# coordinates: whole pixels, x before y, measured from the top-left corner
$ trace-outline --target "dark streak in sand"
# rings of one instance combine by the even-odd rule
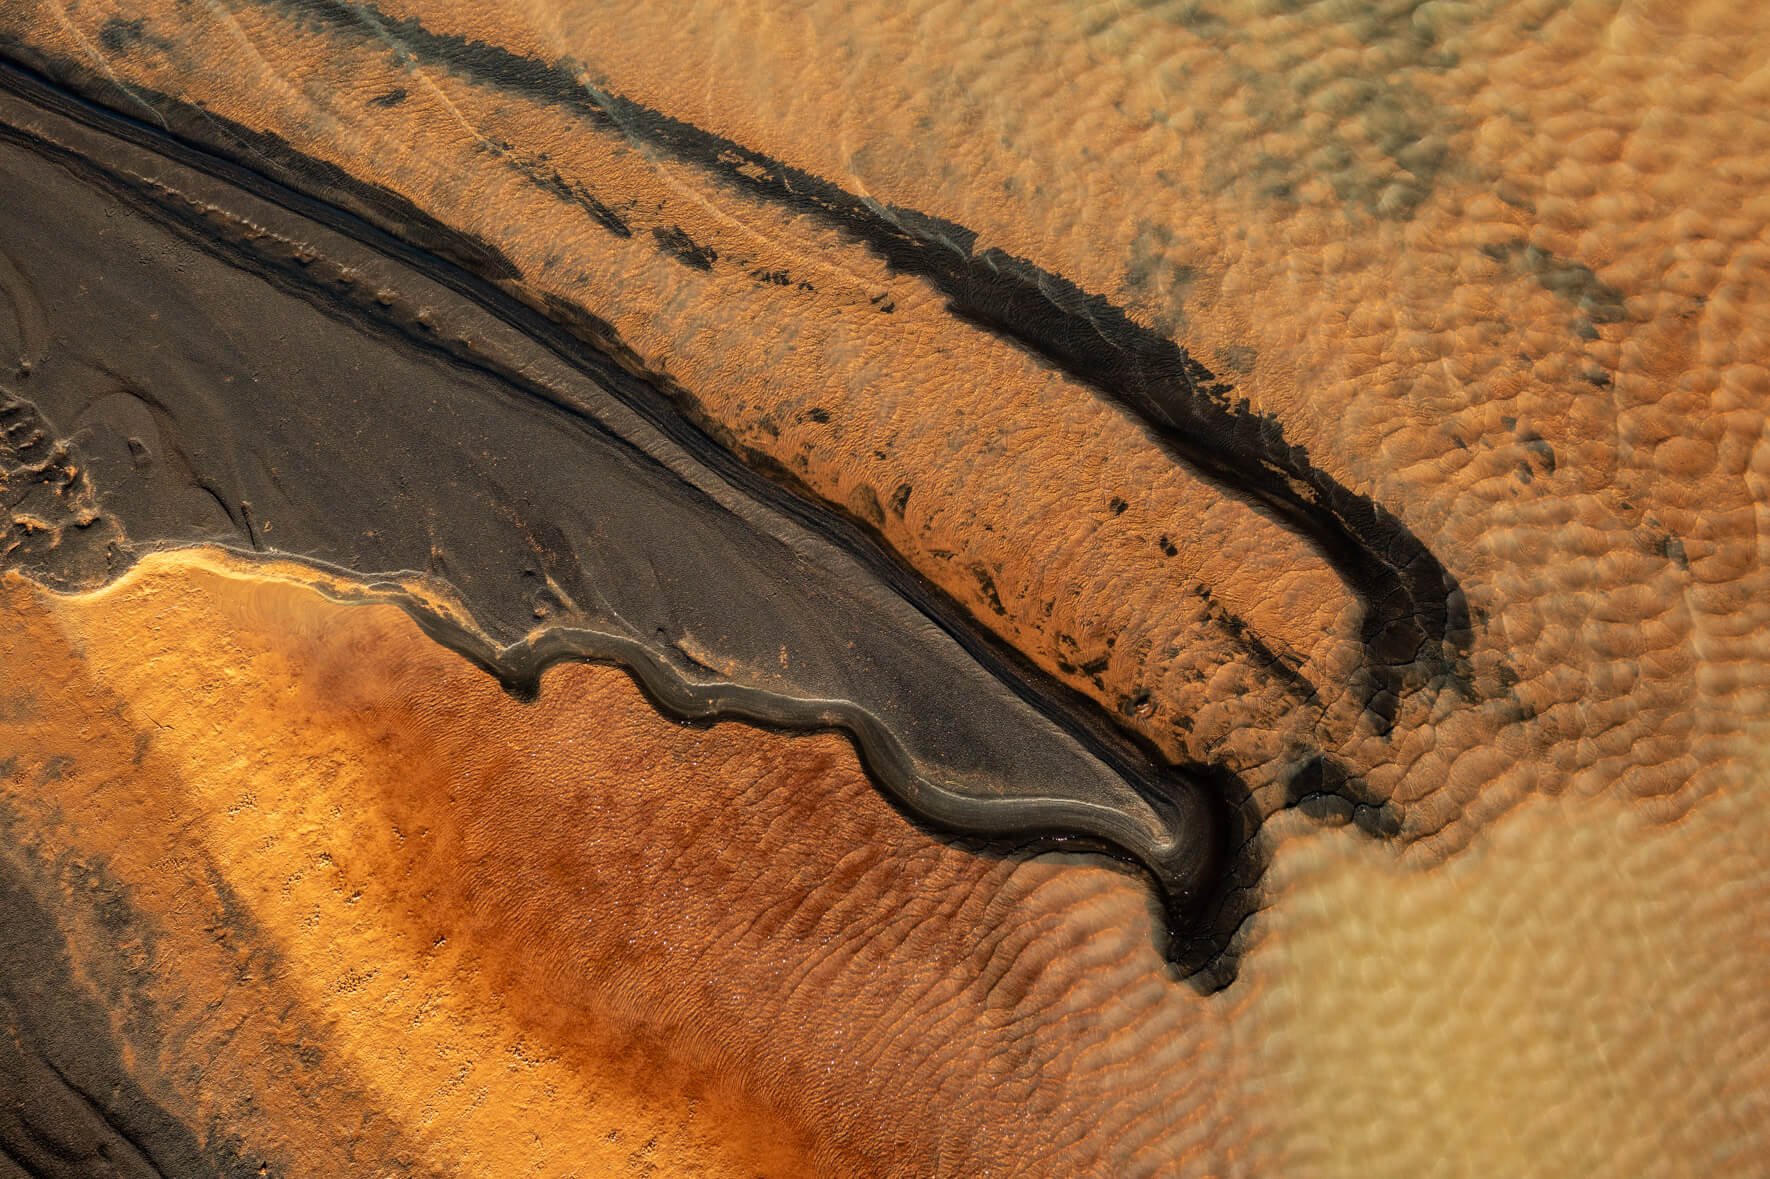
[[[1019,344],[1135,415],[1172,454],[1231,491],[1260,502],[1317,545],[1364,604],[1363,638],[1368,651],[1369,707],[1384,727],[1392,722],[1401,693],[1438,676],[1469,697],[1470,622],[1461,588],[1436,555],[1384,506],[1345,487],[1312,463],[1304,448],[1288,441],[1279,422],[1230,397],[1234,390],[1172,340],[1136,323],[1122,308],[1029,261],[994,248],[976,252],[976,232],[954,222],[855,195],[830,182],[621,96],[593,87],[570,60],[551,64],[460,36],[433,32],[416,19],[391,18],[370,3],[341,0],[261,0],[322,31],[394,48],[403,56],[485,86],[570,110],[596,125],[701,168],[726,185],[818,219],[869,248],[895,271],[923,279],[947,298],[951,313]]]
[[[84,959],[76,965],[62,931],[63,906],[92,905],[86,916],[119,943],[150,954],[155,935],[101,863],[65,859],[48,873],[11,839],[15,816],[0,810],[0,830],[8,846],[0,849],[0,1174],[44,1177],[126,1176],[130,1179],[242,1179],[287,1174],[245,1153],[243,1144],[212,1126],[207,1131],[182,1121],[155,1099],[154,1090],[165,1091],[151,1049],[173,1033],[157,1019],[151,1004],[129,994],[127,953],[101,965]],[[13,772],[0,760],[0,777]]]
[[[593,658],[627,666],[660,707],[683,719],[731,718],[793,729],[837,728],[851,735],[874,778],[914,819],[1012,853],[1066,839],[1133,855],[1155,875],[1170,917],[1169,955],[1199,987],[1227,985],[1235,965],[1224,953],[1247,914],[1262,864],[1246,786],[1218,766],[1159,767],[1083,699],[1037,671],[879,549],[864,532],[747,469],[672,412],[663,396],[504,293],[329,207],[6,69],[0,69],[0,162],[11,204],[6,253],[49,327],[44,362],[18,379],[16,394],[67,438],[135,553],[202,542],[282,554],[366,576],[416,573],[442,582],[473,611],[473,630],[404,601],[427,630],[522,693],[557,659]]]
[[[892,270],[922,279],[946,297],[951,313],[1030,351],[1136,416],[1170,453],[1221,486],[1268,509],[1318,548],[1364,605],[1365,666],[1352,686],[1381,731],[1392,725],[1402,695],[1434,682],[1472,699],[1471,624],[1462,588],[1436,555],[1387,508],[1339,483],[1285,436],[1281,423],[1233,397],[1233,388],[1172,340],[1138,324],[1119,305],[1029,261],[994,248],[976,252],[976,232],[956,223],[868,198],[590,83],[586,71],[569,59],[548,63],[462,36],[440,33],[355,0],[257,0],[315,31],[391,50],[399,61],[447,71],[468,82],[570,111],[597,127],[699,168],[719,183],[819,220],[877,254]],[[174,126],[255,169],[270,161],[280,180],[331,199],[334,184],[349,200],[345,206],[421,248],[431,249],[403,227],[399,213],[374,207],[385,193],[293,153],[271,136],[229,127],[216,142],[217,121],[206,112]],[[659,246],[691,266],[711,267],[714,255],[659,228]],[[487,277],[509,277],[461,251],[482,251],[502,260],[491,246],[453,240],[444,255]],[[42,69],[98,88],[108,84],[64,63],[37,61],[25,47],[11,46]],[[153,106],[167,118],[180,119],[179,103],[157,98]],[[137,101],[157,97],[131,87]]]
[[[509,358],[537,339],[616,410],[609,412],[518,375],[522,360],[497,361],[421,319],[395,325],[404,347],[419,339],[500,382],[507,397],[517,385],[577,421],[636,418],[613,432],[627,442],[649,429],[646,451],[673,447],[673,458],[746,500],[745,526],[776,537],[795,529],[832,548],[855,578],[937,629],[971,675],[1058,734],[1093,768],[1108,807],[1076,801],[1094,787],[1019,777],[1001,732],[993,745],[970,734],[941,747],[942,769],[1003,784],[1022,801],[986,820],[928,787],[915,747],[933,731],[942,700],[977,699],[948,681],[889,719],[870,711],[852,673],[835,696],[793,682],[778,696],[751,684],[710,694],[691,683],[708,669],[677,642],[658,653],[675,620],[697,616],[657,583],[644,590],[629,560],[611,575],[663,621],[630,651],[571,623],[623,559],[645,551],[645,529],[594,555],[573,548],[571,526],[599,534],[605,521],[558,523],[543,488],[488,499],[487,514],[515,536],[412,548],[392,565],[393,536],[426,520],[432,534],[463,526],[455,511],[410,490],[444,478],[433,470],[378,506],[396,520],[353,537],[302,538],[290,518],[320,529],[318,514],[275,510],[286,480],[243,491],[268,460],[185,471],[184,485],[219,505],[228,527],[188,536],[190,519],[144,499],[128,531],[161,542],[206,539],[331,562],[357,572],[425,566],[469,601],[487,635],[441,634],[511,684],[530,683],[547,661],[575,653],[627,663],[663,706],[680,715],[721,715],[792,727],[831,724],[849,731],[894,800],[937,827],[1014,840],[1080,835],[1132,853],[1158,877],[1171,919],[1170,954],[1200,986],[1224,986],[1235,974],[1231,947],[1251,910],[1264,856],[1246,784],[1221,766],[1164,767],[1089,701],[1044,675],[855,527],[748,470],[679,412],[690,396],[636,358],[606,322],[550,296],[544,318],[488,284],[521,276],[497,248],[435,220],[401,197],[296,151],[280,139],[132,86],[129,97],[157,113],[170,134],[41,90],[34,97],[181,163],[372,248],[383,265],[409,267],[412,287],[436,284],[427,309],[490,318],[527,338],[506,345]],[[573,63],[548,64],[332,0],[266,0],[325,32],[363,38],[485,86],[568,108],[598,127],[668,152],[726,185],[817,218],[944,294],[951,312],[1036,354],[1137,416],[1175,456],[1286,521],[1321,550],[1365,603],[1366,664],[1348,686],[1383,730],[1408,690],[1438,684],[1469,698],[1469,622],[1460,587],[1438,559],[1383,506],[1340,485],[1176,343],[1137,324],[1111,302],[999,249],[975,252],[975,234],[958,224],[870,200],[584,82]],[[750,617],[751,671],[785,639],[815,651],[818,631],[800,619]],[[539,164],[521,170],[624,237],[632,230],[609,206]],[[11,42],[0,47],[38,70],[92,93],[110,85],[82,68]],[[236,241],[228,258],[312,302],[318,288],[292,280],[287,258],[273,266]],[[711,270],[719,256],[673,227],[653,227],[658,246],[689,266]],[[177,232],[214,252],[213,229],[186,210],[171,216]],[[384,331],[399,315],[355,300],[349,317],[360,328],[366,312]],[[169,445],[178,463],[210,440],[201,428]],[[528,646],[515,623],[545,617],[552,637]],[[700,692],[699,704],[672,694],[670,676]],[[1269,657],[1269,670],[1289,680],[1295,670]],[[513,575],[533,598],[516,607]],[[1387,807],[1372,833],[1393,834]],[[13,71],[15,92],[39,86]],[[332,303],[354,297],[322,283]],[[822,577],[843,579],[822,556]],[[168,219],[164,193],[153,216]]]

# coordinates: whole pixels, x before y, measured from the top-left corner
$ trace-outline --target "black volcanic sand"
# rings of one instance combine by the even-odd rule
[[[731,718],[788,728],[837,727],[852,735],[876,780],[913,817],[947,832],[1002,841],[1073,837],[1135,855],[1158,879],[1175,927],[1169,953],[1188,969],[1215,964],[1241,920],[1252,877],[1240,782],[1212,768],[1158,769],[1081,703],[1019,661],[836,516],[814,511],[692,432],[660,430],[640,405],[648,392],[517,303],[349,217],[6,70],[0,82],[0,183],[7,194],[7,235],[0,247],[0,348],[19,361],[0,381],[0,459],[40,477],[27,493],[63,505],[53,537],[12,549],[12,562],[50,585],[97,585],[149,550],[203,543],[300,559],[374,579],[429,580],[466,604],[477,626],[464,629],[408,598],[405,606],[440,640],[466,653],[521,693],[557,658],[609,659],[628,667],[661,708],[683,719]],[[1214,966],[1199,980],[1228,981]]]

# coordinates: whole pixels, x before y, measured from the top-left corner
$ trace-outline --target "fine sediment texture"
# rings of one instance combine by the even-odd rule
[[[868,783],[846,741],[830,733],[791,738],[733,725],[673,725],[619,669],[575,664],[550,671],[533,702],[519,702],[389,604],[343,605],[305,568],[183,553],[148,558],[107,589],[59,600],[8,574],[0,653],[37,674],[5,685],[0,789],[8,907],[0,967],[9,1030],[0,1143],[31,1175],[592,1174],[801,1175],[866,1172],[866,1154],[912,1116],[888,1091],[920,1037],[844,1054],[840,1073],[825,1076],[832,1033],[869,1034],[840,1013],[905,985],[940,988],[965,959],[1013,933],[900,931],[929,956],[916,972],[876,970],[878,948],[827,956],[875,904],[930,919],[973,887],[1014,877],[1015,863],[942,846],[901,821]],[[962,1056],[988,1057],[988,1027],[977,1023],[954,1041]],[[954,1074],[980,1100],[1011,1108],[983,1077]],[[872,1068],[882,1068],[878,1107],[851,1099]]]
[[[973,260],[961,228],[902,209],[879,211],[830,185],[607,95],[605,105],[644,121],[658,145],[633,144],[626,118],[612,119],[592,87],[562,102],[563,74],[544,63],[408,26],[407,33],[459,58],[445,72],[467,88],[450,99],[532,111],[556,125],[532,134],[547,150],[522,150],[500,137],[479,137],[473,152],[522,181],[501,204],[515,218],[580,214],[629,259],[595,260],[576,238],[516,267],[484,226],[473,226],[458,256],[674,396],[685,410],[754,465],[774,472],[863,523],[980,621],[1178,763],[1227,763],[1233,773],[1257,770],[1259,787],[1332,766],[1321,794],[1344,798],[1367,826],[1393,826],[1393,817],[1322,744],[1362,728],[1388,730],[1401,695],[1420,688],[1419,707],[1468,675],[1454,655],[1467,645],[1453,580],[1387,513],[1343,489],[1285,440],[1277,424],[1230,402],[1222,384],[1176,345],[1054,274],[985,251]],[[1107,693],[1102,676],[1117,658],[1111,633],[1081,642],[1058,614],[1073,607],[1069,584],[1054,580],[1043,603],[1003,604],[1001,557],[967,558],[980,536],[1006,538],[1051,515],[1045,502],[1013,507],[1021,522],[976,519],[951,540],[902,530],[927,515],[971,514],[1003,493],[954,498],[941,483],[966,469],[988,470],[1051,403],[1060,404],[1065,436],[1090,448],[1077,473],[1130,456],[1156,463],[1124,475],[1160,485],[1099,496],[1089,510],[1119,526],[1147,516],[1157,495],[1168,518],[1142,541],[1172,563],[1137,594],[1161,600],[1162,634],[1135,637],[1140,660],[1164,650],[1179,693],[1145,687]],[[194,111],[177,100],[137,92],[155,123],[360,212],[397,233],[410,200],[309,156],[274,133],[231,124],[216,102]],[[847,413],[829,378],[853,375],[901,424],[836,448],[907,466],[903,477],[856,485],[839,469],[828,484],[818,448],[788,436]],[[718,340],[738,324],[703,318],[703,295],[683,290],[654,304],[651,282],[699,276],[736,296],[718,303],[758,322],[740,334],[771,367],[682,383],[673,366],[701,358],[751,362]],[[908,377],[875,359],[890,354],[917,364],[937,353],[943,375],[1017,403],[915,424],[934,404],[887,388]],[[690,204],[727,205],[749,227],[741,254],[644,208],[682,199],[684,178],[656,173],[655,151],[667,148],[701,171]],[[285,14],[304,35],[321,32],[330,52],[377,61],[384,46],[368,28],[398,15],[305,8]],[[671,329],[679,342],[659,348],[631,336],[630,312],[678,304],[687,296],[695,310]],[[887,292],[867,280],[863,316],[826,338],[823,314],[795,308],[795,300],[848,303],[854,279],[877,269]],[[562,158],[605,149],[621,198]],[[1251,594],[1232,569],[1247,561],[1277,567],[1279,594]],[[1242,681],[1229,717],[1208,682],[1228,676]],[[591,273],[618,274],[608,304],[585,287]],[[933,463],[921,438],[966,454],[963,464]],[[19,51],[63,78],[79,78],[82,66]],[[778,266],[752,248],[785,226]],[[792,427],[769,406],[782,389],[798,403]],[[122,39],[126,51],[162,52],[147,34]],[[405,119],[411,97],[372,108]],[[732,396],[761,416],[727,413]]]
[[[1363,655],[1340,669],[1339,701],[1362,701],[1365,722],[1386,734],[1403,693],[1454,686],[1453,699],[1470,699],[1467,620],[1460,591],[1442,564],[1381,507],[1348,491],[1310,463],[1274,421],[1226,400],[1229,388],[1169,340],[1138,325],[1112,304],[1000,250],[974,253],[974,234],[909,210],[875,207],[825,183],[647,110],[606,97],[582,106],[566,73],[545,74],[503,52],[445,37],[429,47],[478,78],[548,104],[566,103],[598,125],[641,136],[771,202],[818,216],[881,255],[892,271],[924,279],[945,296],[952,315],[1014,340],[1138,416],[1170,450],[1250,503],[1271,505],[1338,569],[1358,599]],[[1005,785],[1023,777],[1000,761],[971,795],[1019,791],[1024,805],[984,813],[910,768],[895,736],[864,709],[845,718],[897,792],[918,814],[960,829],[1004,835],[1082,833],[1128,849],[1155,872],[1178,926],[1174,957],[1217,985],[1234,973],[1229,947],[1253,907],[1264,853],[1257,834],[1263,812],[1232,765],[1191,762],[1157,771],[1086,708],[1055,702],[1064,694],[979,632],[957,607],[893,566],[893,581],[932,610],[1022,696],[1037,696],[1108,763],[1101,778],[1123,777],[1078,806],[1057,804],[1051,782],[1072,777],[1064,766],[1049,766],[1044,785]],[[1315,813],[1326,799],[1329,816],[1383,836],[1399,830],[1394,811],[1345,764],[1307,736],[1293,735],[1281,804]],[[1208,586],[1197,586],[1207,620],[1276,684],[1312,708],[1322,690],[1242,619],[1220,607]],[[439,247],[486,278],[521,279],[495,246],[459,242],[421,213],[407,238]],[[554,626],[540,642],[504,647],[496,662],[508,680],[532,676],[536,661],[598,646],[589,635]],[[331,196],[351,196],[384,221],[396,222],[411,206],[296,157],[295,178]],[[546,312],[620,359],[632,359],[604,322],[549,294]],[[218,494],[207,472],[186,480],[212,495],[255,548],[264,545],[239,488]],[[751,700],[750,711],[726,701],[725,714],[803,724],[829,719],[828,710]],[[659,247],[694,269],[708,270],[717,256],[675,229],[656,230]],[[638,400],[653,422],[707,454],[705,437],[658,414],[642,392]],[[643,648],[660,626],[617,653],[604,638],[596,653],[657,669]],[[654,688],[689,715],[715,707],[707,697],[672,693],[654,673]],[[311,13],[360,33],[363,14],[324,7]],[[331,562],[336,555],[286,536],[278,545]],[[291,238],[277,247],[311,270],[307,244]],[[410,318],[397,291],[381,289],[376,302]],[[853,529],[811,511],[818,526],[853,541]],[[596,204],[603,227],[630,237],[626,224]],[[355,551],[335,559],[347,568],[381,568]],[[817,686],[802,681],[796,691],[816,699],[844,698]],[[247,134],[251,155],[287,149]],[[1119,711],[1140,716],[1151,696],[1141,692]],[[998,615],[1004,613],[986,574],[977,580]],[[14,74],[14,89],[48,95],[26,76]],[[650,389],[683,392],[648,370]],[[152,142],[152,132],[137,126],[127,138]],[[424,42],[424,28],[410,23],[403,33]],[[671,533],[651,521],[642,529],[653,536]],[[803,506],[773,500],[805,520]],[[238,128],[224,128],[224,137],[239,146]],[[447,555],[430,554],[432,573]],[[460,627],[436,629],[461,639]],[[747,451],[769,469],[770,457]]]
[[[1374,666],[1386,671],[1422,662],[1428,671],[1442,671],[1455,654],[1467,654],[1467,619],[1456,584],[1436,557],[1381,505],[1354,494],[1312,465],[1303,449],[1285,440],[1280,422],[1231,399],[1234,389],[1169,338],[1140,324],[1107,299],[998,248],[979,249],[976,231],[917,211],[861,198],[826,181],[622,97],[590,89],[567,64],[551,65],[455,34],[435,34],[415,18],[397,19],[368,4],[319,2],[298,5],[302,20],[369,45],[397,44],[416,68],[433,67],[464,75],[474,84],[569,109],[592,125],[709,174],[708,178],[820,222],[876,253],[890,272],[920,278],[946,300],[949,313],[1017,342],[1138,416],[1168,447],[1236,492],[1268,503],[1324,551],[1364,601],[1364,634]],[[704,271],[718,257],[675,228],[653,231],[666,250]]]
[[[1669,827],[1617,801],[1539,800],[1496,822],[1487,841],[1433,873],[1419,873],[1353,832],[1295,829],[1274,869],[1279,903],[1234,986],[1207,996],[1175,983],[1151,936],[1159,919],[1139,878],[1099,857],[977,855],[905,824],[872,786],[840,736],[670,724],[619,669],[572,663],[548,670],[527,703],[421,632],[407,612],[300,566],[191,550],[147,556],[106,588],[63,597],[10,572],[0,580],[0,661],[34,671],[0,684],[0,816],[7,895],[0,975],[7,1003],[5,1147],[27,1174],[438,1174],[1103,1176],[1623,1172],[1653,1176],[1754,1175],[1765,1145],[1769,1013],[1760,931],[1770,915],[1770,812],[1761,786],[1728,791]]]
[[[507,684],[530,690],[547,663],[572,656],[614,660],[632,668],[659,703],[681,718],[733,717],[800,728],[838,725],[852,734],[880,779],[913,814],[951,829],[995,837],[1085,836],[1137,855],[1156,875],[1181,926],[1175,945],[1194,969],[1211,961],[1234,923],[1216,915],[1226,800],[1179,772],[1163,777],[1126,744],[1071,718],[999,656],[994,680],[961,645],[835,544],[752,501],[651,429],[590,379],[418,274],[210,178],[13,101],[5,171],[16,202],[7,252],[20,281],[9,296],[55,326],[43,341],[23,341],[18,427],[45,434],[41,414],[82,435],[80,478],[107,486],[108,530],[77,525],[58,534],[56,561],[85,561],[93,584],[119,565],[117,528],[143,548],[205,540],[293,554],[387,580],[424,576],[462,600],[464,617],[422,612],[430,633],[470,653]],[[276,324],[274,336],[247,342],[255,324]],[[1201,916],[1226,928],[1195,937]]]
[[[1756,1174],[1770,1120],[1770,805],[1770,369],[1770,9],[1734,0],[1665,9],[1595,0],[1416,3],[749,4],[227,0],[205,5],[23,2],[1,13],[8,208],[0,222],[0,566],[6,567],[0,698],[1,1075],[26,1096],[0,1108],[0,1171],[170,1173],[1081,1175]]]
[[[1536,792],[1620,790],[1679,810],[1717,787],[1745,714],[1692,681],[1684,651],[1755,669],[1757,614],[1735,634],[1732,600],[1760,601],[1752,466],[1763,396],[1755,271],[1763,218],[1761,75],[1727,65],[1729,47],[1763,42],[1756,7],[1717,1],[1674,21],[1578,2],[1344,12],[1335,5],[1043,10],[973,25],[938,3],[901,13],[814,3],[791,27],[682,6],[315,5],[267,0],[141,13],[93,3],[66,21],[28,4],[6,23],[10,52],[76,87],[398,229],[408,208],[444,226],[512,292],[667,387],[712,435],[866,524],[978,620],[1177,762],[1223,764],[1247,784],[1256,818],[1293,806],[1400,835],[1427,858],[1455,853],[1493,816]],[[1113,306],[1233,384],[1270,437],[1249,455],[1304,446],[1308,465],[1402,520],[1422,544],[1469,607],[1470,631],[1452,633],[1451,669],[1373,670],[1367,628],[1387,607],[1362,603],[1327,535],[1200,474],[1048,342],[1044,356],[963,310],[967,297],[919,245],[976,232],[973,254],[1053,292],[1055,320],[1086,310],[1111,337]],[[844,191],[877,217],[894,209],[909,274],[841,227]],[[798,175],[827,180],[823,212],[796,211],[771,195]],[[205,64],[245,49],[255,66],[223,78]],[[734,145],[729,160],[691,160],[693,143]],[[1600,670],[1651,651],[1648,670],[1632,677]]]

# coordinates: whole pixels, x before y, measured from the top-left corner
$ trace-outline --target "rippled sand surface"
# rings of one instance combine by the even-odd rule
[[[564,663],[524,699],[398,606],[420,591],[484,616],[491,591],[438,541],[405,570],[279,544],[310,507],[256,467],[249,391],[125,389],[62,380],[59,312],[0,241],[0,500],[8,504],[0,665],[0,882],[17,917],[0,918],[0,1072],[20,1095],[0,1110],[0,1144],[26,1173],[236,1173],[1042,1175],[1757,1175],[1770,1151],[1770,571],[1770,10],[1751,3],[674,4],[406,2],[22,3],[0,12],[0,54],[31,84],[136,119],[142,141],[249,172],[257,186],[507,304],[516,339],[553,332],[647,391],[704,453],[740,463],[933,605],[938,625],[1057,720],[1115,743],[1105,762],[1215,785],[1221,846],[1211,903],[1164,903],[1138,851],[946,830],[872,774],[843,732],[677,722],[616,666]],[[404,521],[486,511],[535,587],[537,632],[596,598],[547,562],[606,533],[546,533],[547,492],[513,491],[487,452],[472,496],[413,489]],[[179,469],[164,430],[205,397],[234,431]],[[780,628],[783,683],[808,614],[759,602],[742,625]],[[357,438],[314,431],[313,447],[363,470],[384,461]],[[624,594],[662,567],[638,546],[620,551]],[[682,654],[733,675],[715,633]],[[226,337],[243,365],[266,353],[244,331]],[[8,150],[40,152],[15,111]],[[301,281],[375,293],[359,274]],[[119,346],[176,347],[146,326]]]

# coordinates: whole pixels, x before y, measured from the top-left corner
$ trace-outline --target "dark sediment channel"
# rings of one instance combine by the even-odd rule
[[[623,378],[522,324],[523,309],[489,288],[475,299],[426,270],[424,257],[375,247],[375,232],[334,209],[323,225],[270,182],[203,165],[189,150],[9,70],[0,75],[0,182],[8,193],[0,334],[10,370],[0,372],[0,426],[9,429],[14,487],[67,508],[49,541],[11,547],[10,563],[53,585],[97,584],[151,550],[206,543],[304,560],[372,581],[424,581],[445,588],[473,614],[466,627],[409,597],[402,603],[432,633],[519,691],[530,691],[547,663],[570,657],[614,661],[630,669],[661,708],[683,719],[728,718],[793,729],[834,727],[851,735],[875,780],[910,816],[943,832],[1001,842],[1071,839],[1134,856],[1156,877],[1174,929],[1169,953],[1205,983],[1227,982],[1219,958],[1242,919],[1255,866],[1240,782],[1215,767],[1159,767],[1076,697],[1020,660],[836,515],[811,510],[704,439],[663,432],[607,386]]]
[[[482,88],[570,112],[588,125],[693,167],[710,181],[813,219],[868,249],[896,273],[917,277],[944,298],[951,315],[1033,353],[1138,420],[1175,460],[1277,518],[1318,550],[1365,605],[1361,631],[1368,661],[1357,689],[1382,730],[1390,728],[1402,696],[1437,679],[1468,699],[1474,694],[1468,657],[1473,634],[1463,590],[1437,555],[1383,504],[1342,484],[1290,439],[1279,419],[1254,409],[1223,379],[1173,340],[1137,323],[1120,305],[1028,260],[993,247],[981,249],[974,229],[916,209],[887,205],[617,93],[591,86],[571,60],[546,61],[430,28],[417,18],[399,18],[370,3],[338,0],[256,0],[342,43],[381,46]],[[282,154],[262,137],[223,132],[206,112],[194,119],[160,96],[136,96],[208,145]],[[346,192],[372,210],[388,198],[303,159],[293,170],[298,186]],[[678,231],[660,231],[659,244],[687,263],[706,269],[713,259]],[[485,243],[458,242],[464,261],[487,274],[509,264]],[[586,211],[614,232],[603,208]]]

